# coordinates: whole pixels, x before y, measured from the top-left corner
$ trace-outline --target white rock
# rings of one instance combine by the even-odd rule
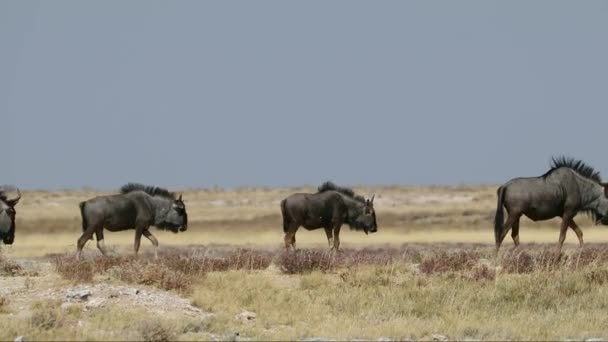
[[[14,342],[26,342],[27,340],[24,336],[20,336],[16,338],[15,338]]]
[[[255,322],[256,317],[257,317],[256,313],[245,311],[235,316],[235,319],[240,321],[245,322],[251,323]]]
[[[437,334],[433,334],[431,337],[432,340],[435,341],[449,341],[448,337],[444,335]]]
[[[86,289],[68,289],[65,296],[67,299],[86,300],[87,300],[90,295],[91,295],[91,291],[90,290],[85,288]]]

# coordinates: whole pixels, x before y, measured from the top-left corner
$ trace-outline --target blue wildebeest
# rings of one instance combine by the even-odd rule
[[[332,250],[338,250],[340,243],[339,235],[342,224],[347,224],[353,229],[373,233],[377,231],[376,217],[373,202],[374,196],[369,200],[355,194],[351,189],[339,187],[330,182],[326,182],[318,188],[318,192],[313,194],[303,193],[293,194],[281,201],[281,209],[283,221],[283,228],[285,235],[284,240],[286,249],[290,247],[295,248],[295,233],[301,225],[308,230],[313,230],[321,228],[325,230],[329,244]]]
[[[497,208],[495,218],[495,230],[496,253],[510,228],[515,247],[519,246],[519,219],[523,214],[534,221],[546,220],[556,217],[562,217],[559,240],[557,251],[560,252],[569,226],[575,232],[578,238],[580,248],[583,248],[583,233],[579,227],[574,221],[575,216],[580,212],[589,213],[596,223],[608,224],[608,186],[602,182],[599,173],[581,161],[569,158],[561,157],[552,159],[551,169],[540,177],[514,178],[497,189]],[[503,206],[507,210],[508,216],[503,225],[504,218]]]
[[[13,244],[15,236],[15,222],[16,212],[15,207],[21,198],[21,194],[18,188],[10,186],[0,186],[0,239],[2,239],[3,243],[9,245]]]
[[[158,241],[149,231],[150,226],[155,226],[163,230],[167,229],[175,233],[187,230],[187,217],[186,208],[181,195],[177,199],[175,194],[161,188],[130,183],[122,187],[120,194],[96,197],[80,203],[83,233],[77,243],[77,256],[80,257],[83,248],[87,241],[95,234],[97,241],[97,246],[104,256],[106,253],[103,232],[104,228],[110,231],[119,231],[131,229],[135,229],[134,251],[137,256],[142,235],[149,239],[154,246],[155,259],[158,257]]]

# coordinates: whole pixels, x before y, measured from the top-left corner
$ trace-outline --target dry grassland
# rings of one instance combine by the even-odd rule
[[[328,253],[323,232],[300,230],[297,235],[299,252],[283,253],[279,201],[290,193],[314,189],[184,190],[190,224],[188,232],[177,234],[154,231],[162,246],[160,260],[151,258],[152,247],[144,240],[142,257],[132,258],[133,232],[106,233],[106,245],[112,248],[114,257],[102,258],[92,242],[88,244],[84,261],[74,260],[75,243],[81,229],[77,203],[101,193],[91,191],[57,192],[26,192],[18,208],[18,228],[15,246],[1,249],[0,268],[0,340],[10,340],[22,335],[31,340],[232,340],[248,339],[297,340],[321,337],[327,339],[362,339],[427,340],[444,336],[450,339],[565,340],[608,336],[605,312],[608,305],[608,231],[579,218],[588,245],[582,252],[576,249],[576,238],[570,231],[564,254],[559,258],[551,253],[558,236],[557,221],[541,223],[522,222],[521,237],[523,247],[510,253],[511,242],[506,243],[499,259],[494,259],[492,248],[492,219],[495,208],[495,187],[356,188],[356,192],[371,196],[375,192],[379,232],[368,236],[344,228],[341,239],[344,250],[337,254]],[[90,289],[90,298],[79,300],[66,299],[66,294],[74,289]],[[243,320],[234,317],[245,311],[255,312],[257,317]]]

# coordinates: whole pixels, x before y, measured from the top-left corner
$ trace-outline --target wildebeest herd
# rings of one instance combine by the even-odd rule
[[[583,232],[573,219],[581,212],[587,213],[599,224],[608,225],[608,184],[602,182],[599,173],[581,161],[570,158],[561,157],[552,159],[550,170],[538,177],[514,178],[498,188],[494,229],[496,252],[510,230],[516,248],[519,244],[519,222],[522,214],[534,221],[547,220],[556,217],[561,217],[560,233],[557,248],[560,253],[568,228],[572,229],[578,237],[580,247],[583,248]],[[95,236],[98,248],[105,256],[104,229],[110,231],[135,230],[134,252],[137,256],[142,235],[152,242],[155,248],[155,257],[157,257],[158,241],[150,231],[151,226],[174,232],[186,231],[188,222],[186,206],[181,196],[161,188],[130,183],[122,187],[118,194],[95,197],[79,204],[83,231],[77,242],[77,254],[79,258],[87,241]],[[283,221],[285,249],[295,249],[295,233],[301,226],[308,230],[324,228],[330,248],[337,251],[340,245],[340,230],[343,224],[349,225],[351,229],[362,230],[367,234],[377,232],[376,213],[374,207],[374,196],[368,199],[354,193],[351,189],[337,186],[331,182],[324,182],[315,193],[297,193],[289,196],[279,203]],[[7,245],[13,244],[15,237],[16,206],[22,196],[18,188],[3,185],[0,189],[0,239]],[[505,208],[507,213],[506,222],[503,217]]]

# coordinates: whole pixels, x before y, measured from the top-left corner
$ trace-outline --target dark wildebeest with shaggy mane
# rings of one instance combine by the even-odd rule
[[[581,161],[570,158],[561,157],[552,159],[551,169],[540,177],[514,178],[497,189],[497,208],[495,218],[495,230],[496,253],[510,228],[515,247],[519,246],[519,219],[523,214],[534,221],[546,220],[556,217],[562,218],[557,252],[560,253],[569,226],[575,232],[578,238],[580,248],[583,248],[583,233],[579,227],[574,221],[575,216],[580,212],[589,213],[596,223],[608,224],[608,185],[601,182],[600,173]],[[507,210],[508,216],[503,225],[504,218],[503,206]]]
[[[154,226],[158,228],[175,232],[187,230],[187,217],[186,208],[181,195],[177,199],[175,194],[161,188],[130,183],[121,188],[121,194],[96,197],[80,203],[83,233],[77,243],[77,256],[80,257],[83,248],[87,241],[95,234],[97,241],[97,246],[103,255],[107,254],[105,249],[103,232],[104,228],[110,231],[119,231],[131,229],[135,229],[134,251],[137,256],[142,235],[149,239],[154,246],[155,258],[158,258],[158,241],[149,230],[150,226]]]
[[[16,226],[15,224],[16,212],[15,207],[21,198],[21,194],[18,188],[11,186],[0,186],[0,237],[4,244],[11,245],[13,244],[15,237],[15,230]]]
[[[377,232],[376,217],[373,202],[374,196],[369,200],[355,194],[351,189],[340,187],[330,182],[326,182],[319,187],[317,193],[297,193],[290,196],[281,201],[281,209],[283,221],[283,228],[285,235],[284,240],[286,249],[290,247],[295,248],[295,233],[301,225],[308,230],[313,230],[321,228],[325,230],[329,244],[332,250],[338,250],[340,244],[339,235],[342,224],[348,224],[352,229],[362,230],[367,234]]]

